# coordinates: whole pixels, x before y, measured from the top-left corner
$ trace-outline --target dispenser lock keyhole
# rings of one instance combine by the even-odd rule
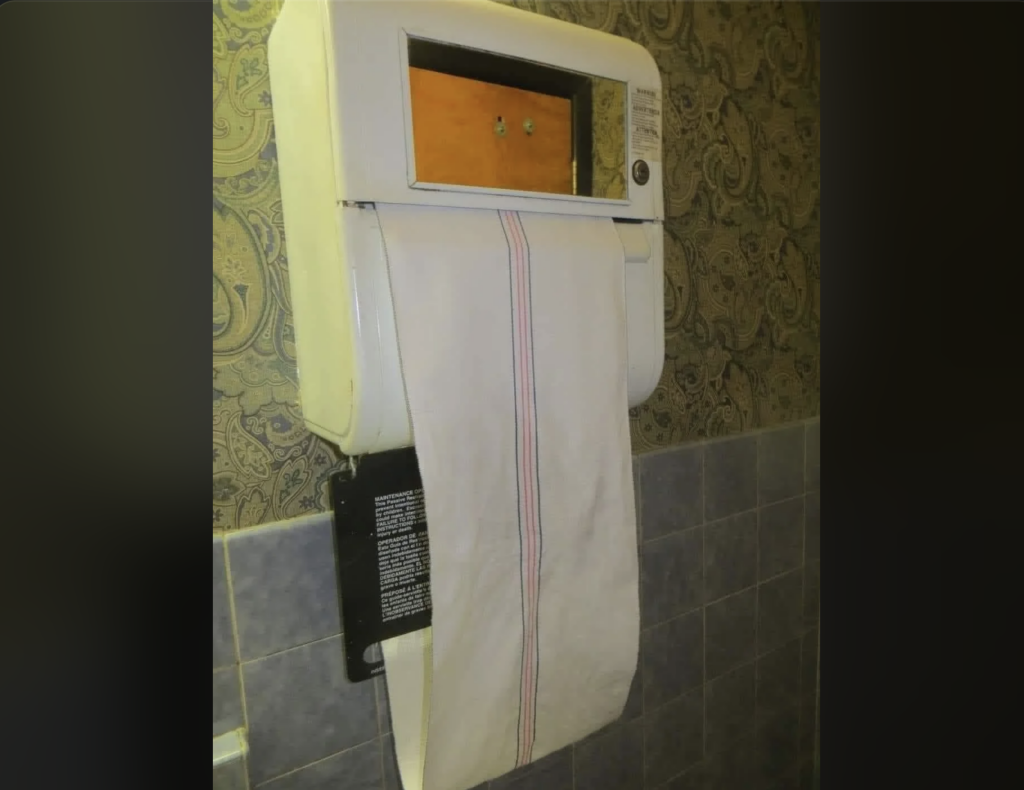
[[[649,166],[646,161],[639,159],[634,162],[632,169],[632,175],[635,182],[639,185],[644,185],[648,182],[650,175]]]

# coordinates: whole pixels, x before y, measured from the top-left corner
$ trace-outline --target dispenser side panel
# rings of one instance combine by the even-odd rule
[[[350,429],[352,394],[357,385],[350,346],[351,328],[350,294],[335,214],[336,196],[332,175],[333,147],[328,99],[328,62],[321,9],[314,3],[286,3],[269,39],[269,67],[273,96],[279,176],[283,208],[290,291],[300,383],[300,405],[309,430],[339,445]]]

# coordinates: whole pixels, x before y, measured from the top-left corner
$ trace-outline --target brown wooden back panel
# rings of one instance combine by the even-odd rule
[[[416,180],[422,182],[568,194],[572,194],[572,111],[571,100],[410,67],[410,85],[416,171]],[[495,125],[499,117],[505,122],[506,134],[502,137],[495,133]],[[534,132],[529,136],[522,125],[527,118],[533,120]]]

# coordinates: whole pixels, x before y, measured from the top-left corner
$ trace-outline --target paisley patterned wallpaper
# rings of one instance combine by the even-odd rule
[[[495,0],[633,39],[650,51],[661,68],[664,93],[666,224],[666,361],[661,383],[646,405],[630,412],[634,452],[798,420],[820,414],[819,29],[817,3],[777,2],[730,3],[633,0]],[[280,195],[278,187],[266,42],[282,0],[213,0],[213,528],[241,528],[327,508],[327,475],[345,461],[330,445],[304,430],[299,406]]]

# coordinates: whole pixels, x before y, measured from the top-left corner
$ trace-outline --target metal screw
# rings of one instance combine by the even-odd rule
[[[504,136],[506,133],[506,128],[505,124],[501,118],[499,118],[495,125],[494,129],[495,133],[499,136]]]
[[[523,122],[523,127],[527,135],[532,135],[534,129],[534,125],[533,120],[528,118]]]

